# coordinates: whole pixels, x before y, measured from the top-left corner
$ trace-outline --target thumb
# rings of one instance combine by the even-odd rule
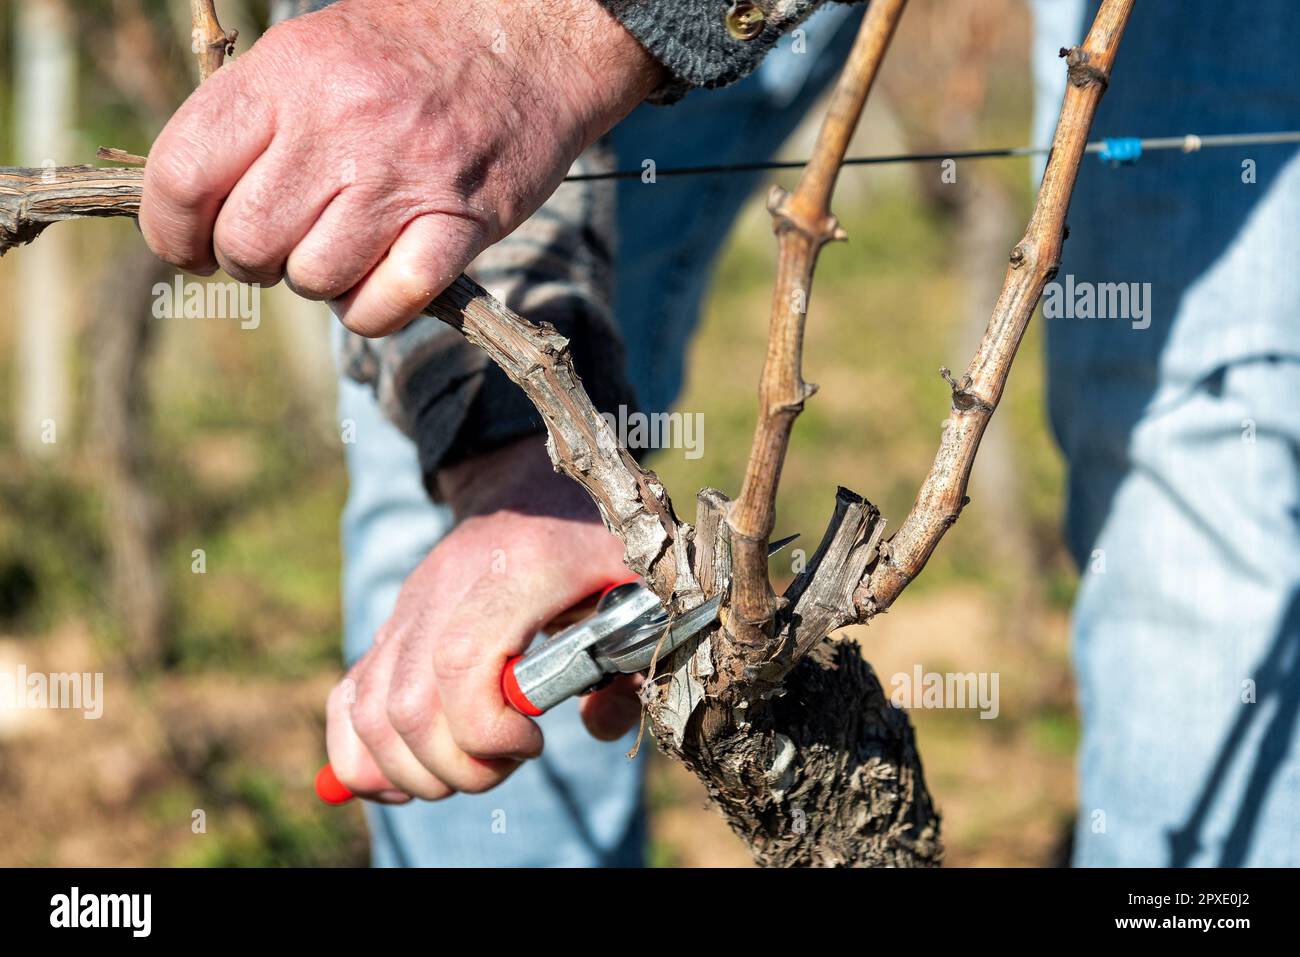
[[[580,700],[580,714],[584,724],[591,735],[601,741],[615,741],[637,725],[641,717],[642,707],[637,693],[645,680],[641,674],[630,675],[621,675],[605,687],[584,696]]]

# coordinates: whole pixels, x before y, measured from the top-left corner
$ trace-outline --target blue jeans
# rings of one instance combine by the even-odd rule
[[[545,752],[488,793],[396,807],[367,805],[373,860],[379,866],[626,866],[642,864],[646,839],[642,793],[644,759],[627,760],[632,737],[616,743],[598,743],[582,727],[574,700],[539,718],[546,740]],[[697,320],[713,263],[735,217],[761,178],[754,174],[619,185],[618,220],[636,227],[620,230],[615,314],[627,344],[629,376],[646,411],[668,409],[681,389],[686,345]],[[343,517],[345,656],[350,663],[363,655],[393,607],[402,582],[452,525],[447,509],[431,503],[423,487],[414,444],[383,418],[370,391],[344,378],[340,385],[340,420],[354,422],[356,441],[346,446],[350,491]],[[714,94],[695,93],[671,108],[641,107],[612,133],[620,167],[641,169],[642,159],[653,158],[662,166],[745,161],[774,154],[836,72],[850,45],[859,12],[840,7],[819,14],[805,26],[805,53],[794,54],[788,38],[748,80]]]
[[[1150,313],[1140,320],[1047,319],[1050,417],[1068,462],[1068,537],[1083,574],[1072,631],[1083,729],[1075,863],[1083,865],[1300,865],[1300,415],[1300,272],[1296,247],[1300,210],[1300,160],[1293,145],[1146,155],[1133,167],[1109,169],[1090,157],[1078,180],[1059,280],[1150,283]],[[1111,86],[1094,121],[1093,137],[1290,130],[1300,125],[1300,85],[1294,81],[1293,41],[1300,36],[1300,5],[1291,0],[1259,0],[1246,18],[1224,19],[1222,4],[1196,0],[1175,4],[1138,4],[1120,48]],[[1056,51],[1081,40],[1096,0],[1038,0],[1036,141],[1048,142],[1066,79]]]

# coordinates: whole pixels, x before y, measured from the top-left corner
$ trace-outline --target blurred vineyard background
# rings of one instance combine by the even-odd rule
[[[230,320],[153,320],[149,287],[174,275],[150,259],[131,222],[60,225],[0,262],[0,670],[104,671],[107,705],[99,722],[63,711],[0,710],[0,865],[310,865],[366,862],[361,812],[324,810],[308,788],[322,757],[323,699],[339,672],[338,516],[346,491],[328,345],[328,314],[279,288],[264,295],[261,326],[246,330]],[[920,580],[888,615],[853,634],[885,682],[902,671],[998,672],[1002,699],[996,721],[970,710],[913,712],[931,786],[943,812],[951,865],[1047,865],[1063,861],[1073,812],[1074,709],[1066,639],[1074,576],[1059,540],[1062,470],[1044,420],[1039,333],[1034,326],[974,473],[970,506]],[[1028,164],[1022,161],[962,162],[956,184],[941,184],[938,163],[845,170],[834,206],[852,239],[823,253],[812,301],[805,375],[822,388],[800,420],[781,492],[779,527],[817,540],[839,483],[872,498],[896,524],[933,456],[948,398],[938,366],[963,367],[981,333],[1032,197]],[[90,163],[99,144],[142,152],[194,83],[187,5],[176,0],[24,0],[0,6],[0,164]],[[856,153],[928,152],[1028,142],[1030,18],[1022,0],[918,0],[908,12],[854,147]],[[681,407],[705,413],[705,456],[663,452],[652,463],[682,503],[704,484],[734,491],[748,450],[775,253],[766,214],[756,200],[740,220],[718,272]],[[652,863],[667,866],[742,864],[748,860],[688,774],[657,759],[651,774]],[[220,11],[245,50],[270,17],[267,2],[221,0]],[[807,124],[786,148],[788,157],[806,157],[814,128]],[[192,809],[205,809],[206,833],[192,833]]]

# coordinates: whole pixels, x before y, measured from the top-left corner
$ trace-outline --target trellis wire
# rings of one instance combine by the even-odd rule
[[[1186,154],[1212,148],[1300,143],[1300,130],[1283,132],[1199,135],[1187,134],[1182,136],[1108,139],[1090,142],[1085,151],[1090,154],[1103,154],[1117,142],[1137,145],[1139,152],[1178,150]],[[856,166],[975,159],[1040,156],[1050,152],[1050,147],[1036,146],[1022,146],[958,151],[850,157],[843,161],[843,166]],[[654,170],[654,177],[681,177],[794,169],[802,168],[809,161],[774,161],[677,167],[659,167]],[[565,182],[638,179],[647,174],[646,169],[626,169],[600,173],[576,174],[565,177]]]

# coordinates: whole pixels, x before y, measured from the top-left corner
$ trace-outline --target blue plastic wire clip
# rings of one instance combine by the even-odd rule
[[[1125,165],[1135,165],[1140,158],[1143,150],[1141,139],[1134,137],[1121,137],[1104,139],[1099,155],[1101,161],[1112,166]]]

